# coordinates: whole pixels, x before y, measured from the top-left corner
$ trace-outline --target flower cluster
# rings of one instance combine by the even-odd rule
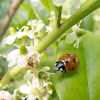
[[[38,43],[36,42],[40,40],[37,39],[37,37],[44,25],[44,24],[41,20],[33,19],[35,20],[30,20],[27,24],[27,26],[23,26],[21,29],[17,29],[20,30],[16,32],[14,29],[15,28],[10,27],[12,28],[9,28],[11,35],[10,34],[7,38],[6,37],[4,41],[5,43],[10,45],[14,43],[15,41],[16,40],[19,45],[20,41],[21,38],[22,42],[23,43],[28,41],[24,41],[26,40],[26,37],[30,38],[30,40],[34,40],[34,44],[35,42],[34,46]]]
[[[24,85],[22,85],[18,88],[16,88],[13,95],[6,91],[0,91],[0,99],[13,100],[18,97],[19,98],[22,100],[26,100],[24,99],[31,100],[37,100],[35,99],[43,100],[43,98],[48,98],[50,93],[51,94],[52,94],[52,90],[51,90],[50,86],[53,83],[49,82],[50,74],[49,72],[46,72],[51,69],[48,67],[44,67],[41,69],[39,69],[39,62],[40,56],[39,52],[35,51],[34,48],[39,42],[39,40],[38,35],[41,34],[41,31],[44,26],[44,23],[40,20],[36,20],[36,19],[34,20],[30,20],[27,24],[27,26],[24,26],[20,29],[16,28],[19,30],[17,31],[16,32],[14,28],[11,28],[9,29],[11,34],[4,40],[5,44],[17,46],[17,49],[11,51],[6,57],[8,62],[9,62],[8,67],[14,67],[18,66],[25,69],[26,73],[23,77],[23,79],[28,83],[21,83]],[[49,32],[47,29],[46,32]]]
[[[16,65],[16,64],[20,67],[27,67],[25,66],[29,67],[27,66],[36,67],[34,68],[38,67],[36,66],[38,63],[40,55],[38,52],[33,50],[32,47],[28,46],[24,47],[20,47],[19,49],[14,50],[9,53],[7,57],[7,61],[9,61],[8,67],[11,67]],[[23,48],[24,52],[25,52],[25,48],[27,53],[25,55],[20,53]],[[33,64],[34,62],[34,66]]]
[[[38,70],[39,69],[34,70],[34,72],[33,73],[28,70],[26,74],[24,75],[24,79],[27,80],[27,84],[23,85],[18,88],[17,89],[16,95],[18,95],[18,93],[26,94],[24,95],[26,96],[21,96],[22,100],[26,100],[24,99],[27,98],[27,100],[37,100],[35,99],[43,100],[44,96],[48,98],[50,93],[51,95],[52,93],[52,88],[51,90],[50,85],[52,85],[52,83],[50,82],[48,82],[48,80],[50,77],[50,73],[46,71],[50,70],[50,68],[48,67],[43,67],[42,69]],[[32,79],[32,82],[28,81]]]
[[[20,30],[19,28],[18,31],[15,31],[15,29],[11,27],[9,30],[10,30],[11,35],[10,35],[6,38],[4,40],[5,43],[10,45],[14,44],[13,45],[18,47],[18,49],[13,50],[9,53],[7,57],[7,61],[9,61],[8,67],[12,67],[16,65],[18,65],[20,67],[24,67],[25,69],[36,68],[38,67],[38,63],[40,55],[39,53],[33,50],[35,46],[39,43],[39,38],[38,40],[37,36],[40,32],[44,25],[44,24],[41,20],[33,19],[35,20],[30,20],[27,24],[27,26],[23,26]]]
[[[32,70],[27,70],[27,72],[24,76],[24,79],[27,80],[27,83],[22,85],[18,88],[17,87],[14,91],[14,94],[10,94],[9,92],[5,91],[1,90],[3,91],[0,91],[0,99],[11,100],[15,100],[15,98],[20,98],[22,100],[27,100],[25,99],[30,100],[38,100],[36,99],[41,100],[48,100],[50,95],[48,94],[52,94],[53,91],[52,90],[50,87],[51,84],[52,86],[52,84],[50,81],[49,83],[50,73],[46,71],[50,70],[50,67],[43,67],[43,68],[39,70],[40,69],[34,69],[32,73]]]

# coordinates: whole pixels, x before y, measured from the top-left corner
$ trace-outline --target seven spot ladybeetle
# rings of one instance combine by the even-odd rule
[[[78,56],[72,53],[68,53],[66,54],[65,54],[60,57],[59,57],[57,62],[55,62],[54,71],[55,72],[57,71],[61,71],[63,75],[64,70],[66,74],[66,70],[68,72],[72,72],[76,71],[77,67],[78,69],[79,64],[79,60]]]

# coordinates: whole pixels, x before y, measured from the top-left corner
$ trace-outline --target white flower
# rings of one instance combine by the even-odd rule
[[[33,34],[32,30],[30,30],[27,32],[18,31],[16,34],[16,38],[21,38],[25,36],[27,36],[32,39],[34,38],[34,32]]]
[[[51,11],[51,16],[53,17],[47,18],[50,20],[54,20],[55,19],[55,15],[54,11]],[[72,16],[70,15],[68,15],[62,14],[61,17],[62,18],[68,19],[68,18]]]
[[[43,67],[43,68],[39,70],[35,70],[33,74],[33,78],[35,79],[38,78],[38,74],[41,72],[43,72],[43,73],[48,75],[49,77],[50,75],[50,73],[46,71],[50,70],[50,67],[46,66],[48,67]]]
[[[68,18],[72,16],[70,15],[66,15],[62,14],[61,17],[64,18],[68,19]]]
[[[75,48],[79,48],[79,44],[81,40],[81,37],[77,37],[76,32],[78,29],[79,31],[79,27],[82,21],[81,20],[78,26],[76,25],[75,24],[72,28],[73,32],[67,35],[66,39],[64,40],[69,44],[70,44],[74,42],[76,39],[76,43],[74,45]]]
[[[51,20],[54,20],[55,19],[55,15],[54,11],[51,11],[51,16],[53,17],[47,19]]]
[[[34,78],[31,84],[28,80],[28,85],[24,85],[20,86],[18,90],[22,93],[27,95],[28,96],[21,98],[24,100],[26,97],[27,99],[28,100],[36,100],[37,97],[39,100],[39,96],[45,95],[44,94],[46,90],[46,88],[41,88],[40,83],[39,85],[39,80],[37,77],[35,80]],[[48,82],[47,83],[43,81],[44,86],[42,87],[48,87],[49,83],[50,84],[52,83]]]
[[[41,90],[39,86],[38,79],[35,79],[32,81],[32,85],[28,80],[28,85],[23,85],[19,87],[19,91],[22,93],[27,94],[27,96],[26,97],[22,97],[25,98],[27,97],[27,100],[36,100],[37,97],[39,100],[39,96],[41,92]]]
[[[100,21],[100,16],[98,15],[94,15],[94,19],[97,21]]]
[[[49,26],[45,26],[46,30],[46,32],[50,33],[53,29],[53,28]]]
[[[9,45],[13,44],[17,37],[19,39],[25,36],[27,36],[31,39],[35,38],[34,37],[34,32],[33,34],[32,30],[30,30],[27,32],[17,31],[16,34],[12,35],[10,35],[6,38],[4,40],[5,44],[9,44]]]
[[[8,67],[12,67],[12,66],[16,65],[19,52],[19,49],[17,49],[12,51],[8,54],[7,59],[7,61],[10,61],[8,65]]]
[[[38,78],[38,81],[41,88],[42,89],[46,86],[47,86],[52,83],[48,82],[46,82],[48,83],[44,82],[50,78],[50,72],[46,72],[51,69],[49,68],[51,67],[43,67],[42,69],[38,70],[34,70],[33,76],[33,80],[37,78]]]
[[[9,45],[13,44],[13,43],[15,40],[16,39],[16,35],[9,35],[8,37],[4,39],[5,44],[9,44]]]
[[[37,46],[39,43],[39,39],[34,39],[34,43],[33,47]]]
[[[24,75],[24,79],[28,81],[31,79],[32,79],[32,74],[29,69],[28,71],[27,69],[27,73]]]
[[[64,4],[65,0],[52,0],[53,4],[57,6],[62,6]]]
[[[8,65],[8,67],[11,67],[15,65],[16,64],[20,67],[25,67],[27,64],[27,59],[33,55],[36,54],[37,55],[37,59],[39,62],[39,58],[40,56],[38,52],[33,50],[31,47],[27,46],[26,47],[26,48],[28,52],[26,55],[24,55],[20,54],[20,50],[18,49],[14,50],[9,53],[7,57],[7,61],[10,61]]]
[[[34,32],[38,32],[43,28],[44,24],[42,21],[43,20],[39,20],[35,19],[36,20],[30,19],[32,20],[28,21],[27,25],[33,26],[32,27],[32,28]]]
[[[11,100],[11,94],[7,91],[1,90],[0,93],[0,100],[4,100],[2,99],[7,100]]]

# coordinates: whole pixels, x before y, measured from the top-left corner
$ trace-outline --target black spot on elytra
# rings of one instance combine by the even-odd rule
[[[71,69],[74,70],[74,68]]]
[[[73,59],[73,62],[76,63],[75,59]]]
[[[69,53],[66,55],[71,55],[71,53]]]

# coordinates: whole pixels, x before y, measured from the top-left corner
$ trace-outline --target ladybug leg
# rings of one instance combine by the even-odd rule
[[[79,76],[79,72],[78,71],[74,71],[78,74]]]
[[[65,72],[66,75],[66,70],[64,70]]]
[[[64,77],[64,74],[62,70],[62,75],[60,75]]]
[[[61,81],[61,77],[65,77],[64,76],[63,70],[62,72],[61,70],[62,74],[59,78],[60,82]]]

